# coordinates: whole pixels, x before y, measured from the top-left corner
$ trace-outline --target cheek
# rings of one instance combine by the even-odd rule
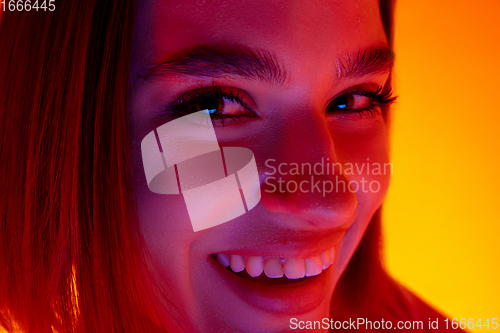
[[[332,121],[330,125],[331,133],[335,148],[335,152],[337,159],[343,166],[343,171],[346,177],[351,182],[352,190],[356,191],[356,195],[358,200],[358,214],[369,214],[371,219],[371,214],[381,205],[387,191],[393,167],[389,160],[388,134],[386,124],[382,116],[378,116],[373,119],[361,120],[355,125],[346,121]]]
[[[151,192],[146,183],[140,154],[134,154],[133,162],[134,172],[134,193],[136,200],[136,207],[138,220],[148,253],[148,262],[159,275],[158,282],[163,289],[167,290],[171,301],[187,312],[194,312],[190,308],[191,304],[195,304],[195,300],[191,297],[192,289],[190,276],[193,266],[191,248],[191,244],[194,240],[196,235],[192,232],[192,228],[187,210],[181,195],[162,195]]]
[[[332,122],[330,128],[335,147],[336,158],[344,167],[345,176],[353,185],[358,203],[356,210],[356,218],[343,239],[338,259],[338,265],[334,275],[338,279],[347,266],[374,214],[382,203],[387,192],[392,171],[392,166],[389,162],[388,137],[387,127],[383,119],[380,115],[372,121],[367,121],[361,126],[355,126],[351,123],[341,122]]]
[[[142,231],[146,234],[151,234],[175,232],[180,232],[187,233],[192,232],[192,228],[187,210],[181,196],[173,196],[161,195],[153,193],[145,186],[145,190],[139,191],[137,203],[137,211]]]
[[[145,175],[141,151],[141,142],[145,133],[133,132],[132,150],[133,180],[133,184],[135,201],[138,220],[141,230],[147,240],[154,241],[172,235],[172,232],[177,235],[188,236],[192,234],[192,228],[187,210],[182,197],[178,195],[169,195],[153,193],[148,187],[147,181]]]

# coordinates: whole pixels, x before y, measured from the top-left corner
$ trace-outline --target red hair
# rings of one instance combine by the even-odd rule
[[[1,182],[0,213],[0,325],[9,331],[62,332],[152,332],[157,311],[148,286],[139,231],[130,202],[130,164],[127,130],[126,95],[134,11],[134,1],[87,1],[59,1],[55,12],[9,12],[4,15],[0,35],[0,128]]]

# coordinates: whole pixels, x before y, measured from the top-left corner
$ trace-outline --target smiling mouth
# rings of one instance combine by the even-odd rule
[[[214,255],[218,263],[229,270],[243,277],[249,277],[260,280],[268,278],[271,279],[294,280],[317,276],[333,264],[336,249],[332,248],[319,255],[314,257],[301,259],[274,257],[250,256],[245,256],[230,254],[218,254]]]

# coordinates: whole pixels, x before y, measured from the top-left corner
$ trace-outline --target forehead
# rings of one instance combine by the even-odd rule
[[[198,0],[138,0],[135,25],[132,69],[132,74],[137,73],[142,66],[162,61],[173,54],[196,45],[216,44],[220,43],[229,44],[233,43],[263,50],[268,50],[280,55],[289,67],[295,67],[299,63],[304,65],[332,61],[336,56],[377,45],[386,44],[386,39],[381,21],[377,0],[340,0],[335,1],[317,0],[226,0],[220,1]]]

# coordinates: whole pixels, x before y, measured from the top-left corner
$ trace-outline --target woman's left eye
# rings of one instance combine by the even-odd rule
[[[241,122],[246,118],[258,118],[249,105],[252,104],[251,98],[245,93],[240,90],[233,88],[214,86],[191,90],[184,94],[166,108],[167,113],[176,118],[199,111],[209,114],[214,125],[227,125]],[[230,123],[227,122],[230,119]]]
[[[391,90],[382,91],[382,86],[373,91],[357,89],[353,91],[348,91],[333,99],[328,105],[326,111],[329,113],[337,113],[350,115],[354,115],[362,117],[369,117],[374,115],[380,111],[380,107],[391,103],[397,98],[392,96]]]

